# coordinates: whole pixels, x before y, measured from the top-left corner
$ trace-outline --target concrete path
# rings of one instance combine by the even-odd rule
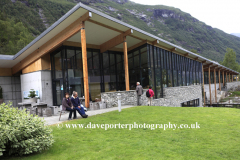
[[[60,122],[59,119],[59,115],[55,116],[47,117],[41,117],[39,118],[43,118],[46,122],[47,125],[51,125],[61,123],[69,120],[68,119],[69,112],[66,112],[62,114],[61,117]],[[118,107],[111,107],[113,108],[100,109],[100,110],[88,111],[85,113],[89,116],[91,116],[104,113],[113,111],[118,110]],[[130,108],[130,107],[134,107],[136,106],[124,105],[126,106],[122,106],[121,109]],[[77,111],[77,117],[78,119],[82,118],[78,113]]]

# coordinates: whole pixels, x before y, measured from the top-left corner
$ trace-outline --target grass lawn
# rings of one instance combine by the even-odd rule
[[[41,153],[33,154],[22,158],[14,157],[9,159],[38,160],[63,160],[67,159],[71,160],[86,159],[86,160],[93,159],[211,159],[215,160],[224,159],[239,159],[240,155],[239,149],[240,139],[240,110],[232,108],[206,108],[200,107],[196,108],[182,107],[148,107],[142,106],[125,109],[121,112],[115,111],[90,117],[86,119],[81,119],[69,121],[62,124],[89,124],[90,121],[93,124],[131,124],[135,122],[138,124],[167,124],[170,122],[173,124],[195,124],[197,121],[201,128],[195,129],[184,128],[180,129],[165,129],[159,128],[154,130],[148,129],[107,129],[86,129],[74,128],[68,129],[64,127],[60,129],[56,125],[52,126],[55,143],[50,149]]]

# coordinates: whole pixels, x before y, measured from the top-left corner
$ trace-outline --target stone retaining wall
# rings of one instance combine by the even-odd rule
[[[188,101],[190,100],[199,98],[199,102],[201,107],[202,105],[202,89],[201,85],[194,85],[190,86],[172,87],[164,88],[164,93],[165,97],[164,98],[154,99],[152,105],[155,106],[165,106],[180,107],[182,102]],[[118,104],[117,94],[120,93],[121,95],[121,104],[124,105],[132,105],[136,106],[137,104],[137,95],[135,90],[131,90],[129,91],[125,91],[109,92],[101,93],[101,100],[107,104],[107,108],[112,107],[116,107]],[[144,89],[144,93],[141,97],[141,104],[143,105],[147,105],[147,100],[146,93],[147,89]]]
[[[137,104],[137,95],[135,90],[131,90],[129,91],[121,91],[111,92],[107,92],[101,93],[101,100],[107,104],[107,108],[114,107],[116,107],[118,104],[117,94],[120,93],[121,95],[121,104],[124,105],[132,105],[136,106]],[[146,105],[147,104],[147,100],[146,93],[147,89],[144,89],[143,95],[141,97],[141,103],[142,105]]]
[[[240,89],[240,81],[236,81],[232,82],[227,82],[226,85],[228,91],[234,91],[239,87]]]
[[[199,106],[202,106],[202,86],[200,85],[190,85],[192,86],[188,86],[172,87],[164,88],[164,92],[165,96],[164,98],[154,99],[153,104],[153,106],[165,106],[180,107],[182,102],[184,102],[199,98]]]

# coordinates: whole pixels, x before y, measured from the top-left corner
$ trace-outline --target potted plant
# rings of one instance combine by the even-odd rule
[[[29,96],[29,102],[36,103],[37,100],[36,95],[34,89],[31,89],[29,92],[28,98]]]
[[[4,103],[3,102],[2,87],[0,85],[0,104]]]

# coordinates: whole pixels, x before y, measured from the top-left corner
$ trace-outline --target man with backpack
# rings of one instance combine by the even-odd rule
[[[153,97],[154,95],[154,91],[153,91],[151,86],[149,86],[149,89],[146,93],[146,97],[148,97],[148,106],[151,106],[152,104]]]
[[[140,82],[137,82],[136,93],[137,91],[137,105],[140,106],[141,105],[140,102],[141,95],[143,94],[143,89],[141,85],[140,86]]]

